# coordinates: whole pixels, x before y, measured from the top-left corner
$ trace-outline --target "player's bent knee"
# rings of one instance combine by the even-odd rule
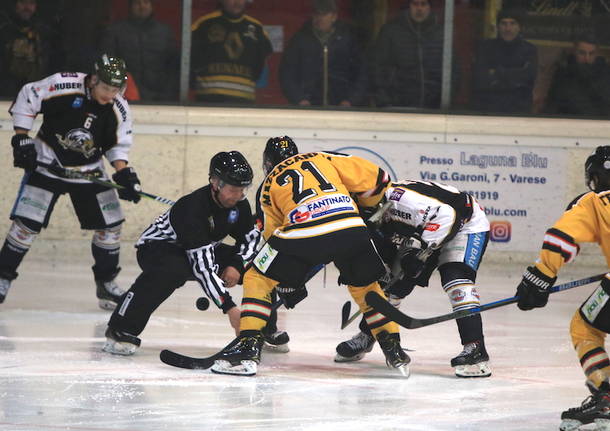
[[[95,230],[92,239],[93,244],[101,248],[106,249],[116,249],[120,247],[121,229],[120,223],[119,225],[109,228],[101,230]]]
[[[9,230],[7,237],[7,241],[12,245],[22,250],[28,250],[39,233],[38,231],[31,229],[24,224],[20,219],[16,218],[13,222]]]

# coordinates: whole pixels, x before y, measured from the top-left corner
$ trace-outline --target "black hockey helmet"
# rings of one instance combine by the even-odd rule
[[[110,57],[106,54],[104,54],[96,60],[94,65],[95,73],[98,77],[100,81],[112,86],[121,88],[127,83],[127,69],[124,60],[116,57]]]
[[[597,192],[605,191],[610,189],[610,146],[600,146],[586,159],[585,166],[585,173],[586,183],[590,190]]]
[[[213,156],[210,163],[209,175],[210,177],[215,176],[225,183],[235,186],[242,187],[246,187],[251,185],[253,177],[253,172],[251,167],[243,155],[237,151],[230,151],[228,152],[220,152]]]
[[[289,136],[282,136],[280,137],[273,137],[268,139],[263,155],[263,166],[265,174],[268,174],[277,164],[286,159],[295,155],[299,152],[296,144]]]

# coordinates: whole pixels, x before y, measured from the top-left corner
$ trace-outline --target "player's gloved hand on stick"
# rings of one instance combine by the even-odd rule
[[[280,299],[287,309],[291,309],[302,300],[307,297],[308,293],[304,285],[298,287],[282,286],[281,284],[276,287],[276,291]]]
[[[416,235],[404,240],[398,251],[398,256],[400,260],[400,264],[404,274],[403,279],[417,279],[424,268],[425,261],[428,256],[426,252],[426,243],[417,236]]]
[[[540,271],[534,266],[530,266],[526,270],[520,283],[517,288],[517,296],[519,296],[518,307],[524,311],[539,307],[543,307],[547,304],[550,289],[556,281],[557,277],[548,277]]]
[[[14,159],[13,163],[15,167],[22,168],[27,171],[32,171],[36,168],[37,154],[34,141],[26,134],[17,134],[12,137],[11,144],[13,148],[13,155]]]
[[[136,203],[140,201],[141,197],[139,194],[141,190],[140,182],[135,171],[132,167],[125,167],[112,175],[113,180],[119,185],[123,187],[123,189],[118,189],[119,198]]]

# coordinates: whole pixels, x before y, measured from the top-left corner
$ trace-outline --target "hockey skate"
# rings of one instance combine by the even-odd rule
[[[264,340],[262,333],[254,331],[248,331],[248,334],[240,335],[236,344],[222,351],[220,357],[216,360],[211,368],[211,371],[218,374],[224,374],[250,376],[255,375],[257,371],[257,366],[260,361],[261,355],[261,351]]]
[[[98,299],[98,304],[101,309],[108,310],[114,310],[117,305],[121,300],[122,297],[125,292],[119,287],[114,279],[107,281],[95,280],[96,286],[96,295]]]
[[[263,348],[267,351],[278,353],[286,353],[290,350],[288,345],[289,339],[289,335],[284,331],[277,331],[273,333],[268,333],[263,330],[263,334],[264,340]]]
[[[463,351],[457,356],[451,359],[451,366],[454,367],[456,376],[465,378],[476,377],[488,377],[491,375],[491,371],[488,365],[489,357],[486,351],[484,343],[481,341],[475,341],[465,345]]]
[[[388,367],[398,369],[404,377],[408,378],[410,374],[409,364],[411,360],[400,344],[400,337],[399,333],[393,333],[391,334],[386,331],[383,331],[377,335],[377,340],[381,347],[386,359],[386,363]]]
[[[349,340],[341,343],[337,345],[336,350],[337,353],[334,359],[335,362],[351,362],[361,360],[365,355],[367,353],[371,352],[375,343],[375,339],[374,337],[363,332],[359,332]]]
[[[108,327],[105,333],[106,341],[102,349],[105,352],[117,355],[129,356],[134,354],[136,350],[141,344],[141,340],[137,337],[127,333],[115,330],[110,327]]]
[[[9,280],[4,278],[0,278],[0,303],[3,303],[10,288],[11,284],[11,280]]]
[[[580,407],[571,408],[566,411],[562,412],[561,417],[562,421],[560,427],[560,431],[571,431],[579,429],[580,426],[592,423],[596,425],[595,431],[606,431],[610,430],[610,393],[605,391],[598,391],[584,400]]]

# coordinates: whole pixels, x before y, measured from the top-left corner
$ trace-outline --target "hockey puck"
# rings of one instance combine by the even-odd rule
[[[210,303],[208,299],[204,297],[199,297],[196,302],[196,306],[198,310],[204,311],[208,309]]]

